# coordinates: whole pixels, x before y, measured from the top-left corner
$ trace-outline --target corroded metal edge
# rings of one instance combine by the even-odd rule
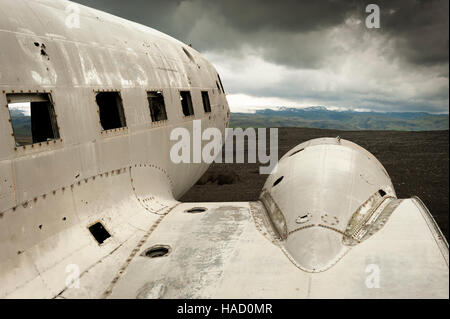
[[[432,234],[448,267],[449,265],[449,245],[446,238],[437,224],[434,218],[428,209],[420,198],[416,196],[412,196],[412,200],[421,213],[427,224]]]

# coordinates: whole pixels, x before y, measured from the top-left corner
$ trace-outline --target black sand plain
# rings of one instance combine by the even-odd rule
[[[383,164],[390,176],[399,198],[408,198],[414,196],[420,197],[430,211],[448,240],[449,236],[449,131],[430,131],[414,132],[392,131],[345,131],[304,128],[279,128],[279,158],[298,144],[311,139],[321,137],[334,137],[338,136],[356,143],[368,150]],[[186,202],[256,201],[268,175],[259,175],[259,163],[227,164],[221,164],[213,163],[205,174],[180,200]]]

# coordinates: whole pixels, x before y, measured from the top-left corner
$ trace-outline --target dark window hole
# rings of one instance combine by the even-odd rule
[[[194,111],[192,102],[191,95],[189,91],[180,91],[180,97],[182,108],[182,109],[184,116],[189,116],[194,115]]]
[[[160,245],[156,245],[158,246],[154,246],[146,250],[146,251],[141,255],[146,257],[153,258],[162,257],[168,255],[170,252],[170,247],[168,246]]]
[[[149,91],[151,92],[147,92],[147,97],[149,104],[152,122],[157,122],[165,120],[167,120],[167,115],[166,110],[163,93],[159,91]]]
[[[59,131],[52,99],[50,94],[42,93],[34,93],[30,94],[26,93],[15,93],[6,95],[11,122],[16,146],[24,146],[59,139]]]
[[[96,94],[96,101],[99,109],[100,121],[103,130],[117,129],[118,128],[126,127],[126,122],[124,110],[121,97],[119,92],[101,92]]]
[[[380,189],[378,192],[382,198],[383,197],[386,195],[386,192]]]
[[[204,111],[206,113],[212,112],[211,111],[211,107],[208,93],[207,91],[203,91],[201,92],[203,105]]]
[[[283,180],[284,176],[282,176],[276,180],[273,184],[273,187],[277,185]]]
[[[91,233],[100,245],[101,244],[108,238],[112,236],[109,233],[99,221],[88,228]]]

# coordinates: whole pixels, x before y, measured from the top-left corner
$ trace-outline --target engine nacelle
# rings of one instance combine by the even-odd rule
[[[280,245],[289,258],[301,269],[312,272],[324,271],[339,261],[351,247],[368,238],[384,225],[398,203],[390,177],[379,161],[370,153],[356,144],[338,137],[314,139],[298,145],[281,158],[276,168],[266,181],[260,197],[266,209],[270,221],[278,237]]]

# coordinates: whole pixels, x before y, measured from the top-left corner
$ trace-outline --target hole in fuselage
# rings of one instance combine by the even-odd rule
[[[204,207],[194,207],[185,211],[187,213],[201,213],[206,211],[208,209]]]
[[[152,122],[157,122],[165,120],[167,120],[167,115],[165,103],[163,93],[160,91],[151,91],[147,92],[147,99],[148,99]]]
[[[309,214],[305,214],[307,215],[299,216],[297,217],[296,222],[298,224],[302,224],[308,222],[310,220],[310,216]]]
[[[38,143],[47,142],[54,140],[59,139],[59,131],[54,106],[52,100],[51,95],[46,93],[12,93],[6,95],[15,142],[17,146],[25,146]]]
[[[380,189],[378,192],[382,198],[383,197],[386,195],[386,192]]]
[[[191,53],[186,49],[183,47],[182,49],[183,51],[189,59],[191,62],[195,63],[195,60]]]
[[[180,91],[180,97],[183,114],[185,116],[189,116],[194,115],[194,111],[192,102],[191,93],[188,91]]]
[[[304,150],[303,148],[295,151],[291,154],[288,156],[290,157]]]
[[[108,130],[126,127],[127,125],[121,96],[119,92],[98,92],[96,95],[96,102],[98,106],[99,115],[100,119],[100,123],[103,130]]]
[[[99,221],[91,226],[88,227],[89,230],[99,244],[101,244],[108,238],[112,236],[109,233]]]
[[[284,176],[279,177],[273,184],[273,187],[277,185],[283,180]]]
[[[141,255],[146,257],[153,258],[162,257],[168,255],[170,252],[170,247],[168,246],[160,245],[156,245],[158,246],[154,246],[146,250],[146,251]]]

